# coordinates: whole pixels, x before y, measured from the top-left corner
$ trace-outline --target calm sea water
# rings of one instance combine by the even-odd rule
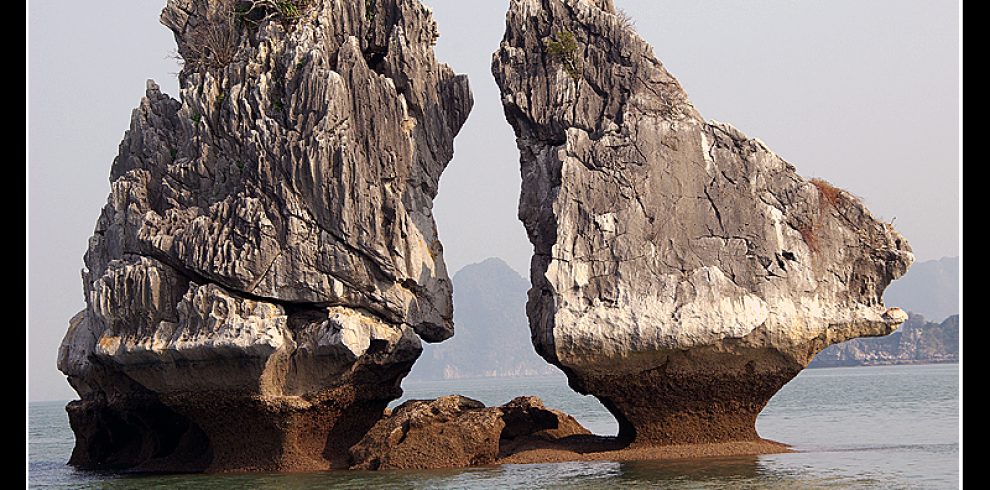
[[[778,393],[757,421],[761,436],[794,445],[800,453],[740,458],[714,458],[686,461],[626,463],[607,462],[519,465],[440,471],[342,472],[304,474],[131,476],[77,471],[65,465],[74,442],[61,401],[30,404],[29,437],[29,472],[31,487],[103,489],[136,488],[221,489],[246,488],[281,489],[352,488],[366,490],[381,488],[610,488],[618,485],[640,488],[708,489],[713,488],[848,488],[933,489],[956,488],[959,484],[959,365],[928,365],[819,369],[805,371]],[[407,383],[405,398],[429,398],[458,392],[490,404],[501,404],[520,394],[536,394],[549,406],[567,411],[596,433],[614,434],[618,426],[597,400],[572,393],[563,378],[531,378]]]

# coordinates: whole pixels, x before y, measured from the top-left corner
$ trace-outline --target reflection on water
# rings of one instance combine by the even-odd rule
[[[456,489],[535,488],[608,488],[618,486],[626,488],[656,488],[660,483],[664,488],[681,489],[732,488],[847,488],[851,485],[890,488],[912,488],[907,482],[886,481],[867,475],[852,477],[824,472],[813,466],[779,464],[774,458],[750,457],[746,458],[717,458],[689,461],[657,462],[590,462],[524,465],[510,465],[462,470],[316,473],[312,474],[128,476],[103,475],[88,482],[76,481],[74,488],[84,487],[110,489],[136,488],[209,489],[253,488],[258,489],[313,489],[330,487],[344,489],[407,488]]]
[[[89,488],[112,489],[135,488],[218,489],[245,488],[274,489],[338,488],[368,490],[380,488],[609,488],[614,487],[692,489],[729,488],[952,488],[958,486],[958,366],[954,365],[822,369],[806,371],[785,387],[771,402],[757,423],[762,436],[794,444],[800,453],[763,456],[651,462],[588,462],[502,466],[440,471],[342,472],[303,474],[177,475],[136,476],[76,471],[65,465],[73,444],[62,403],[38,403],[30,406],[30,486],[37,488]],[[405,385],[406,398],[429,398],[458,392],[490,404],[501,404],[521,394],[537,394],[550,406],[569,412],[591,429],[603,434],[615,433],[615,422],[595,399],[572,393],[562,378],[453,381]]]

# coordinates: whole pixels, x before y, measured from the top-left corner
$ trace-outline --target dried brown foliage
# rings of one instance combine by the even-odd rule
[[[196,69],[220,69],[231,63],[236,55],[246,26],[256,27],[266,21],[275,20],[286,22],[294,21],[303,15],[311,0],[224,0],[214,4],[207,13],[205,21],[192,28],[186,36],[186,51],[184,55],[184,62]]]
[[[830,183],[823,179],[815,178],[810,181],[819,191],[824,201],[825,202],[833,206],[837,206],[842,198],[843,191],[841,189],[837,188]]]
[[[258,24],[268,20],[292,21],[297,19],[302,16],[305,10],[310,5],[310,0],[240,0],[236,2],[236,10],[239,15],[246,20],[253,23]]]
[[[185,63],[199,69],[219,69],[225,67],[233,61],[240,43],[241,31],[234,15],[219,15],[193,28],[187,35]]]
[[[635,20],[625,10],[621,9],[617,9],[616,16],[619,22],[620,26],[627,30],[635,29]]]

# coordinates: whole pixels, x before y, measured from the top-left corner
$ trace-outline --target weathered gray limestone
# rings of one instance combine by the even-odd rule
[[[756,439],[755,419],[771,396],[808,364],[820,349],[853,337],[887,335],[908,317],[898,309],[887,309],[880,300],[886,285],[906,272],[914,258],[906,241],[888,224],[875,219],[857,198],[822,181],[807,181],[762,142],[750,138],[728,124],[703,119],[680,86],[609,0],[510,0],[505,37],[493,60],[493,73],[500,88],[506,116],[515,131],[521,156],[522,190],[519,213],[534,246],[528,311],[534,344],[542,356],[565,371],[574,390],[598,397],[620,421],[620,437],[639,443],[664,444]]]
[[[387,402],[401,395],[399,384],[421,352],[420,339],[436,343],[453,335],[451,287],[431,211],[441,173],[453,156],[453,140],[473,107],[467,80],[433,58],[437,30],[429,10],[416,0],[306,1],[169,0],[160,20],[173,31],[185,65],[180,75],[180,101],[162,94],[151,81],[111,169],[111,192],[86,253],[83,280],[87,308],[72,320],[59,354],[59,367],[82,398],[67,407],[77,439],[71,462],[82,467],[181,470],[312,470],[347,465],[348,450],[381,416]]]

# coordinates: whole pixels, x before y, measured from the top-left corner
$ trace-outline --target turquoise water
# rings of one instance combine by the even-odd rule
[[[252,488],[270,489],[349,488],[367,490],[379,488],[608,488],[612,487],[698,489],[725,488],[845,488],[934,489],[959,487],[959,365],[925,365],[818,369],[805,371],[778,393],[757,421],[761,436],[793,445],[800,453],[740,458],[714,458],[685,461],[628,463],[604,462],[520,465],[437,471],[342,472],[290,474],[132,476],[77,471],[65,465],[73,444],[62,402],[31,403],[29,424],[29,472],[31,488],[109,489],[142,488],[213,489]],[[457,392],[491,404],[500,404],[522,394],[538,394],[547,405],[567,411],[596,433],[615,434],[617,424],[596,400],[570,392],[563,378],[464,380],[407,384],[405,398],[429,398]]]

